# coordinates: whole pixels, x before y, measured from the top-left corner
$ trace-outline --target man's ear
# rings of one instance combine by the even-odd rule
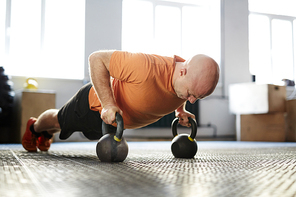
[[[187,73],[187,69],[185,68],[181,68],[179,73],[181,77],[182,76],[185,76]]]

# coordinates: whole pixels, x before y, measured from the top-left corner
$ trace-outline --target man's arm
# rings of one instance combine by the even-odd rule
[[[122,112],[118,107],[115,101],[111,87],[109,69],[110,60],[112,55],[114,51],[98,51],[100,52],[95,52],[90,55],[89,58],[89,63],[90,75],[92,83],[100,101],[103,108],[101,113],[101,117],[103,121],[107,124],[112,124],[115,120],[115,116],[116,112],[119,112],[122,116]]]
[[[186,107],[186,102],[184,102],[180,107],[175,110],[175,116],[179,118],[179,124],[183,126],[189,127],[192,125],[189,122],[188,117],[190,117],[194,119],[195,119],[195,115],[187,111],[185,107]]]

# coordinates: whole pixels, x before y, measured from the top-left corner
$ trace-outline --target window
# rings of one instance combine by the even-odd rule
[[[184,1],[178,0],[168,0],[164,1],[160,0],[123,0],[122,43],[122,50],[137,52],[154,53],[167,56],[178,55],[186,59],[196,54],[201,53],[211,56],[220,64],[220,1],[218,0],[201,1],[189,0]]]
[[[283,84],[283,79],[296,80],[296,62],[296,46],[295,42],[296,36],[295,32],[296,18],[295,10],[296,2],[293,0],[276,0],[272,1],[262,0],[249,0],[249,8],[250,12],[249,19],[249,40],[250,62],[250,72],[254,75],[256,75],[256,82],[261,83]]]
[[[83,79],[84,75],[84,40],[85,0],[13,0],[8,2],[12,2],[7,6],[1,6],[1,9],[6,8],[4,13],[10,13],[3,15],[1,10],[0,21],[10,21],[10,23],[0,23],[0,42],[4,42],[7,47],[3,50],[0,49],[0,55],[7,58],[0,63],[5,67],[7,75],[38,77],[60,78]]]

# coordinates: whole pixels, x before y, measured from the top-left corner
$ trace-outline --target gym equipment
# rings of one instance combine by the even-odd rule
[[[126,140],[122,137],[124,128],[124,125],[122,117],[119,113],[116,113],[116,118],[117,128],[116,133],[109,133],[109,126],[104,122],[102,123],[103,137],[101,137],[97,144],[96,148],[96,152],[99,159],[103,162],[120,162],[124,161],[127,156],[128,152],[128,146]]]
[[[0,143],[7,143],[11,142],[13,135],[12,137],[13,130],[13,126],[16,122],[13,122],[13,110],[15,93],[13,90],[13,84],[9,77],[5,74],[5,69],[2,67],[0,67]]]
[[[173,154],[176,158],[193,158],[195,155],[198,149],[197,143],[196,142],[194,138],[196,137],[197,131],[197,125],[195,120],[189,117],[189,121],[191,125],[191,133],[190,135],[186,134],[180,134],[178,135],[177,131],[177,127],[179,120],[179,118],[175,118],[172,123],[172,132],[174,137],[171,144],[171,150]]]
[[[32,78],[27,78],[25,83],[24,84],[24,88],[28,90],[37,90],[38,88],[38,83],[36,79]]]

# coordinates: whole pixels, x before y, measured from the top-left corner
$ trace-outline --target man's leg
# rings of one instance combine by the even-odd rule
[[[82,131],[87,138],[91,140],[99,139],[102,135],[102,122],[99,112],[90,110],[89,106],[88,97],[89,91],[92,86],[90,83],[84,86],[59,110],[55,109],[51,109],[46,111],[39,116],[38,119],[34,118],[30,118],[27,124],[26,132],[23,137],[22,143],[25,149],[29,151],[37,152],[37,147],[41,150],[46,151],[48,150],[51,142],[52,134],[60,131],[59,138],[63,140],[71,136],[73,132]]]
[[[58,109],[51,109],[44,112],[39,116],[37,120],[33,125],[34,125],[34,129],[36,133],[41,133],[42,131],[46,131],[50,134],[52,135],[55,133],[60,131],[60,125],[58,121]]]

